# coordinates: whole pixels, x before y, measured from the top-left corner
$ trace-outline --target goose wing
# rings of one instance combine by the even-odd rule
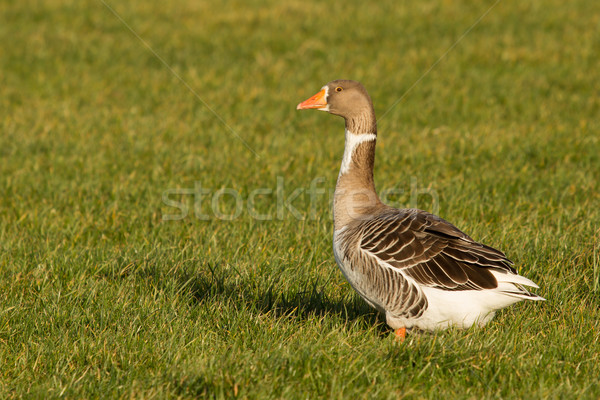
[[[412,278],[417,284],[447,290],[475,290],[494,289],[499,285],[492,271],[516,273],[510,260],[500,251],[475,241],[450,223],[432,214],[420,210],[412,209],[399,210],[390,209],[375,218],[361,223],[357,232],[360,238],[359,245],[361,252],[378,260],[378,264],[387,266],[407,277]]]

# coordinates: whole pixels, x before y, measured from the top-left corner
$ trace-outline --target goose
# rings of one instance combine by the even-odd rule
[[[496,311],[523,300],[546,300],[527,290],[525,286],[539,288],[534,282],[518,274],[512,263],[502,251],[477,242],[452,224],[433,214],[417,209],[395,209],[381,202],[375,190],[373,175],[377,134],[376,119],[372,100],[361,83],[349,80],[335,80],[323,86],[317,94],[298,104],[297,110],[316,109],[345,118],[345,147],[334,194],[333,211],[334,218],[333,249],[335,259],[344,276],[356,292],[371,306],[383,314],[398,340],[404,341],[407,330],[435,331],[452,327],[468,328],[474,325],[483,326],[492,319]]]

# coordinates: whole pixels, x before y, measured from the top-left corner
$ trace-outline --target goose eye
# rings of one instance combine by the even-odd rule
[[[341,87],[336,87],[335,90],[336,92],[340,92],[344,89]]]

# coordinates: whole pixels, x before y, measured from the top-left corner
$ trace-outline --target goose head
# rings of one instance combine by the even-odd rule
[[[323,86],[319,92],[313,96],[297,105],[297,110],[310,109],[315,109],[328,112],[332,114],[340,116],[348,120],[359,118],[366,115],[370,115],[374,114],[373,107],[371,99],[363,85],[357,81],[347,80],[334,80]]]

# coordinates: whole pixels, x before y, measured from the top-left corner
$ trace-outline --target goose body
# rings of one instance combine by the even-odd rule
[[[494,312],[524,299],[539,300],[543,298],[526,290],[524,286],[538,287],[534,282],[518,274],[503,252],[477,242],[449,222],[428,212],[416,209],[395,209],[382,203],[376,193],[373,178],[373,172],[377,131],[374,110],[370,97],[362,85],[356,81],[336,80],[325,85],[320,92],[298,105],[297,109],[319,109],[344,118],[346,124],[344,153],[334,195],[334,221],[333,248],[336,262],[349,283],[367,303],[384,314],[387,322],[403,339],[406,327],[427,330],[444,329],[453,326],[466,329],[474,324],[483,325],[493,318]]]

